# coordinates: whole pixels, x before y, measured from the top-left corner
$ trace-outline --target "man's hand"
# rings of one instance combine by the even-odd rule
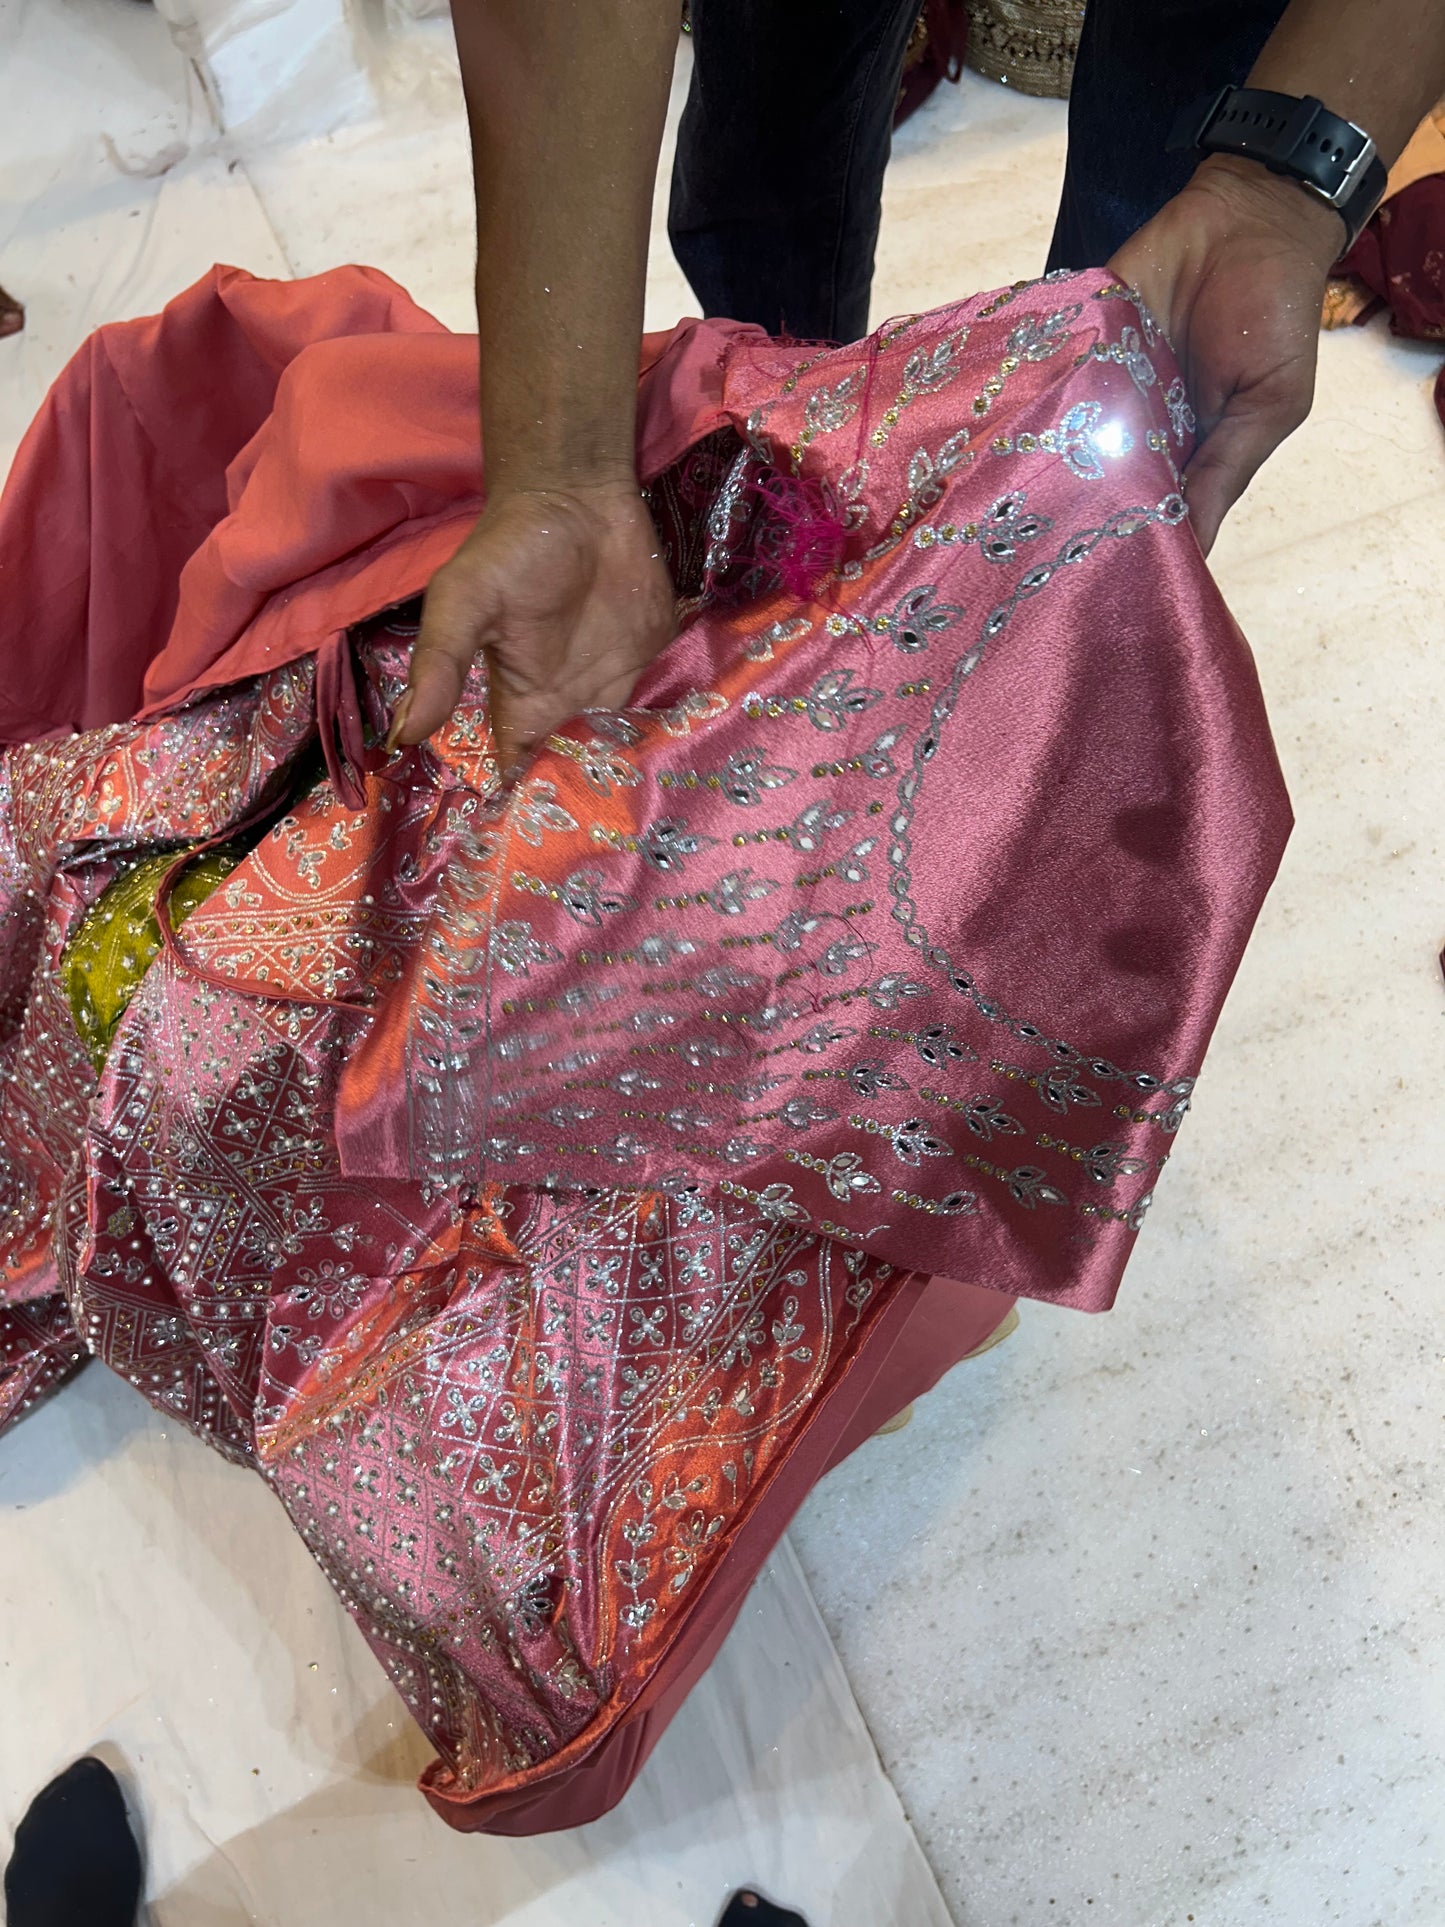
[[[1199,422],[1200,442],[1185,474],[1192,523],[1207,555],[1225,516],[1266,459],[1305,419],[1312,403],[1323,297],[1330,267],[1344,244],[1344,226],[1336,214],[1292,181],[1278,179],[1251,162],[1215,157],[1203,162],[1188,186],[1127,242],[1109,266],[1134,289],[1163,327],[1178,358]]]
[[[480,650],[486,655],[500,767],[508,773],[555,727],[584,708],[625,705],[640,672],[675,634],[673,592],[652,519],[635,481],[619,480],[496,495],[458,553],[433,579],[426,596],[421,631],[413,652],[407,695],[397,709],[390,746],[420,743],[445,721],[456,706],[468,668]]]
[[[678,0],[453,0],[453,14],[472,144],[477,206],[480,407],[488,508],[460,551],[430,584],[407,692],[390,731],[393,744],[418,743],[446,720],[478,651],[486,654],[499,761],[506,773],[555,727],[584,707],[625,704],[638,674],[674,633],[671,585],[635,475],[637,386],[652,198],[678,36]]]

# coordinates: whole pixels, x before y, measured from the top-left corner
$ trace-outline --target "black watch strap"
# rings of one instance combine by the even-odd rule
[[[1203,153],[1229,153],[1255,160],[1274,173],[1291,178],[1338,212],[1345,224],[1348,249],[1383,198],[1388,175],[1371,138],[1361,128],[1328,110],[1318,99],[1247,88],[1226,87],[1184,109],[1177,118],[1168,143],[1169,150],[1193,149]]]

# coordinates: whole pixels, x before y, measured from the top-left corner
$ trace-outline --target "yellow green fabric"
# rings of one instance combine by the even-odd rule
[[[154,908],[162,879],[178,858],[174,850],[138,859],[116,878],[86,913],[64,950],[61,967],[62,982],[78,1032],[98,1073],[103,1069],[115,1032],[139,984],[162,945]],[[175,931],[241,861],[239,852],[222,848],[203,851],[176,882],[169,899],[170,923]]]

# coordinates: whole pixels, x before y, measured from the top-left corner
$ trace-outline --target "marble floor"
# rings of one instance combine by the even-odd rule
[[[1441,1927],[1445,1920],[1445,1215],[1445,990],[1436,956],[1445,937],[1445,440],[1428,395],[1441,353],[1397,342],[1376,324],[1324,339],[1315,415],[1268,467],[1224,530],[1214,566],[1258,659],[1299,821],[1116,1313],[1096,1321],[1029,1305],[1016,1337],[947,1380],[902,1434],[872,1442],[814,1493],[720,1669],[668,1738],[669,1756],[602,1830],[522,1849],[441,1839],[410,1803],[411,1747],[365,1657],[261,1491],[174,1438],[121,1388],[82,1382],[0,1450],[1,1814],[79,1737],[109,1739],[154,1776],[161,1923],[406,1921],[376,1868],[405,1866],[431,1908],[484,1922],[708,1922],[726,1880],[752,1875],[827,1927],[1042,1927]],[[21,0],[0,18],[0,279],[30,304],[26,337],[0,344],[0,465],[61,362],[99,319],[149,311],[223,254],[260,272],[295,275],[354,258],[388,269],[451,326],[467,325],[472,242],[460,98],[443,31],[422,21],[378,68],[376,116],[321,138],[262,150],[215,141],[184,65],[148,10],[93,0]],[[903,130],[890,176],[877,283],[877,318],[1038,270],[1063,154],[1063,110],[966,78]],[[664,326],[691,304],[658,230],[647,318]],[[239,1543],[274,1565],[285,1608],[272,1624],[235,1570]],[[242,1528],[207,1528],[223,1482]],[[197,1656],[177,1684],[168,1662],[183,1647]],[[110,1635],[82,1637],[103,1601]]]

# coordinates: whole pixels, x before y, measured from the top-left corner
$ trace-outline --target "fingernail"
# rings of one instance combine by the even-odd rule
[[[409,688],[403,694],[394,712],[384,744],[385,751],[389,754],[394,753],[398,747],[398,740],[407,720],[413,702],[413,693]]]

